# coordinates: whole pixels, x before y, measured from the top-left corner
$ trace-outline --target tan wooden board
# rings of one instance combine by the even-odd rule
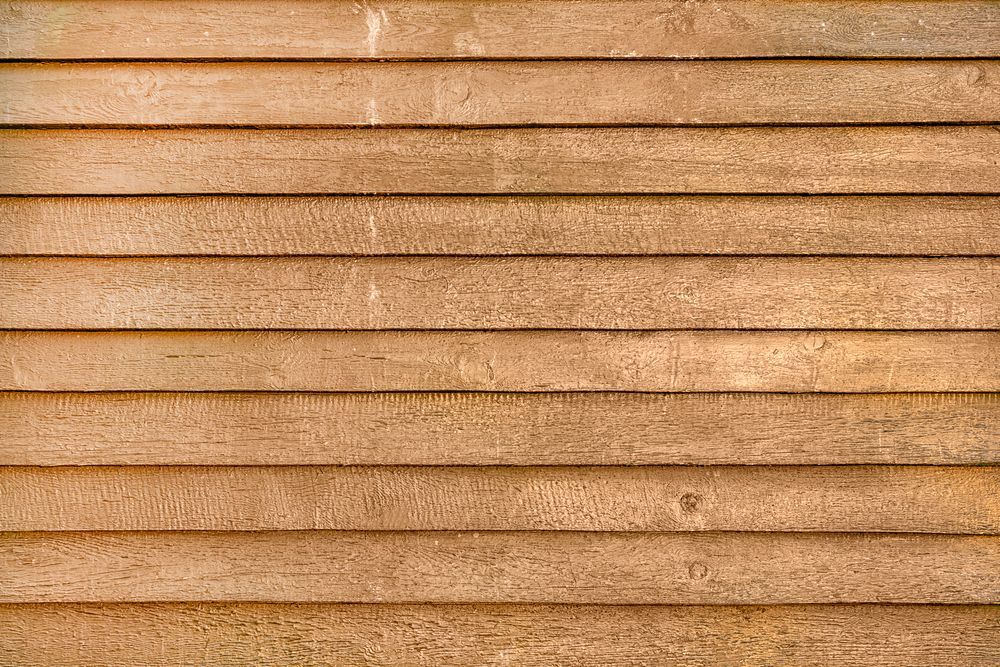
[[[623,604],[760,604],[875,602],[892,603],[1000,603],[1000,537],[980,536],[767,533],[419,532],[310,531],[238,532],[3,533],[0,538],[0,602],[266,601],[271,602],[489,602]]]
[[[705,329],[1000,329],[1000,260],[993,258],[719,258],[691,257],[569,258],[493,258],[389,257],[383,258],[203,258],[125,259],[37,258],[0,259],[0,327],[10,329]]]
[[[767,193],[933,193],[1000,194],[1000,132],[994,126],[907,126],[903,127],[778,127],[706,128],[306,129],[0,130],[0,195],[86,194],[460,194]]]
[[[948,1],[810,1],[755,0],[693,3],[680,0],[646,0],[610,3],[599,0],[492,1],[404,0],[369,2],[291,0],[234,2],[219,0],[193,2],[142,0],[10,0],[0,14],[0,58],[94,59],[135,58],[480,58],[584,57],[588,58],[814,56],[863,57],[1000,56],[996,35],[1000,22],[1000,8],[987,0]]]
[[[794,466],[736,467],[379,467],[306,466],[134,467],[0,467],[0,489],[5,509],[0,517],[0,531],[237,530],[405,530],[708,531],[793,531],[1000,534],[1000,467]]]
[[[239,197],[215,196],[158,197],[0,197],[0,255],[347,255],[424,254],[508,255],[529,254],[681,254],[1000,255],[1000,199],[988,196],[672,196],[627,197],[549,196],[512,197],[418,196]]]
[[[606,332],[526,331],[512,332],[0,332],[0,390],[65,391],[137,390],[402,391],[625,391],[926,392],[1000,392],[1000,332]]]
[[[1000,122],[1000,62],[975,60],[859,61],[774,61],[487,62],[467,63],[164,63],[0,64],[0,124],[53,126],[68,125],[170,126],[177,125],[311,126],[632,125],[925,123]]]
[[[711,394],[559,393],[546,394],[444,393],[324,394],[212,393],[9,393],[0,393],[0,465],[47,466],[80,465],[288,465],[302,464],[435,465],[866,464],[1000,464],[1000,396],[993,394]]]
[[[721,665],[789,663],[806,667],[866,667],[870,665],[993,667],[1000,638],[1000,608],[993,606],[834,605],[782,606],[374,605],[217,603],[169,604],[56,604],[0,605],[0,663],[40,667],[75,667],[81,664],[131,666],[140,660],[144,665],[170,667],[182,664],[219,665],[415,665],[419,664],[555,666],[569,664],[592,666],[647,664],[710,667]]]

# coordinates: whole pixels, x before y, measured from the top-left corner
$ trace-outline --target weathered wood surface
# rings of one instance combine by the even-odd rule
[[[0,390],[63,391],[141,390],[213,391],[218,390],[319,391],[623,391],[926,392],[1000,392],[1000,332],[720,332],[716,331],[624,332],[525,331],[503,332],[0,332]]]
[[[1000,63],[993,61],[809,61],[617,62],[339,63],[166,63],[0,64],[0,125],[168,125],[326,126],[471,125],[645,125],[920,123],[1000,122]]]
[[[983,0],[383,0],[8,0],[0,12],[0,393],[0,665],[377,664],[991,665],[1000,653],[1000,186],[1000,4]]]
[[[80,465],[360,465],[483,465],[818,464],[907,464],[911,465],[1000,464],[1000,396],[993,394],[675,394],[595,393],[507,394],[485,393],[281,394],[253,393],[10,393],[0,393],[0,465],[45,466]]]
[[[30,258],[0,259],[0,329],[784,329],[1000,329],[1000,260],[993,258],[708,258],[704,257],[498,258],[385,257],[381,258],[195,258],[133,259]]]
[[[465,197],[461,196],[287,197],[192,196],[182,197],[0,197],[0,255],[342,255],[428,254],[451,255],[585,254],[952,255],[1000,255],[1000,198],[985,196],[673,196]]]
[[[77,194],[417,194],[778,193],[933,193],[1000,194],[1000,133],[995,126],[904,126],[898,127],[574,128],[441,129],[314,129],[0,130],[0,195]]]
[[[889,532],[977,534],[1000,534],[1000,468],[978,467],[851,466],[683,467],[404,467],[286,466],[250,467],[131,467],[61,468],[9,467],[0,468],[0,531],[339,530],[764,531]]]
[[[764,607],[702,606],[409,605],[267,604],[251,603],[162,604],[56,604],[0,605],[0,663],[37,667],[75,667],[82,664],[132,666],[140,654],[144,665],[168,667],[179,665],[414,665],[418,664],[555,666],[569,664],[590,666],[655,664],[706,667],[726,665],[787,663],[805,667],[927,666],[994,667],[1000,636],[1000,606],[794,605]]]
[[[445,603],[488,602],[623,604],[761,604],[878,602],[889,603],[1000,603],[1000,536],[771,533],[417,532],[310,531],[233,532],[0,533],[0,602],[132,602],[211,601]]]
[[[497,1],[385,0],[364,3],[299,0],[232,2],[216,0],[198,2],[141,0],[10,0],[0,14],[0,57],[21,59],[312,58],[690,58],[782,56],[893,57],[1000,56],[996,35],[1000,22],[1000,8],[987,0],[885,2],[812,0],[801,2],[758,0],[698,2],[659,0],[608,3],[600,0]]]

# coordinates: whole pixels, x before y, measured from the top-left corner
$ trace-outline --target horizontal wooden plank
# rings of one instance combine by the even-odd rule
[[[794,605],[762,607],[728,606],[368,605],[222,603],[172,603],[161,604],[45,604],[0,606],[0,661],[6,664],[75,667],[81,664],[133,665],[140,655],[143,665],[171,667],[183,664],[220,665],[414,665],[429,662],[452,665],[508,665],[547,666],[571,664],[601,667],[611,664],[647,664],[710,667],[725,664],[768,664],[778,656],[783,662],[808,667],[890,665],[993,667],[1000,638],[1000,608],[993,606]]]
[[[461,196],[325,197],[0,197],[0,220],[4,226],[0,247],[1,255],[346,255],[423,254],[511,255],[526,254],[681,254],[1000,255],[1000,199],[995,197],[931,196],[675,196],[625,197],[465,197]]]
[[[753,533],[404,532],[309,531],[231,532],[0,533],[0,602],[86,602],[257,601],[280,602],[487,602],[623,604],[758,604],[878,602],[889,603],[1000,603],[1000,536]]]
[[[510,258],[384,257],[380,258],[150,258],[134,259],[44,258],[0,259],[0,329],[597,329],[995,329],[1000,328],[1000,258],[736,258],[676,257],[586,258],[530,257]]]
[[[598,128],[416,129],[320,129],[0,130],[0,195],[86,194],[366,194],[669,193],[1000,193],[1000,132],[993,126],[898,127]]]
[[[141,390],[186,391],[247,390],[290,391],[624,391],[931,392],[1000,392],[1000,332],[601,332],[525,331],[503,332],[0,332],[0,390],[71,391]]]
[[[303,466],[133,467],[0,467],[0,491],[5,509],[0,518],[1,531],[333,530],[776,531],[883,532],[1000,534],[1000,467],[827,466],[707,467],[381,467]]]
[[[789,3],[778,0],[752,0],[707,4],[668,0],[642,0],[610,4],[599,0],[515,2],[428,0],[383,0],[358,4],[346,1],[286,0],[171,2],[116,0],[11,0],[0,13],[0,57],[54,59],[137,58],[493,58],[569,57],[604,58],[689,58],[779,56],[881,57],[886,56],[1000,56],[996,35],[1000,22],[1000,10],[988,0],[883,2],[813,0]]]
[[[911,123],[1000,122],[1000,62],[994,61],[811,61],[617,62],[337,63],[170,63],[0,64],[0,124],[53,126],[68,125],[168,126],[181,125],[310,126],[489,125],[634,125]]]
[[[337,394],[173,393],[10,393],[0,393],[0,465],[292,465],[296,464],[443,465],[860,464],[1000,464],[1000,396],[993,394],[619,394],[597,393],[508,394],[430,393]]]

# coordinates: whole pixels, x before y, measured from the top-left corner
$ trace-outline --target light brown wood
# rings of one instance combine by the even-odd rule
[[[949,127],[901,127],[588,128],[428,129],[297,129],[275,130],[197,129],[157,130],[0,130],[0,194],[281,194],[366,193],[372,194],[661,193],[1000,193],[1000,131],[991,126]]]
[[[0,64],[0,124],[56,126],[64,125],[157,126],[169,125],[329,126],[587,124],[611,125],[800,124],[1000,122],[1000,62],[970,61],[936,61],[492,62],[464,63],[162,63]]]
[[[399,196],[389,197],[251,197],[195,196],[187,197],[0,197],[0,255],[351,255],[418,254],[516,255],[521,254],[706,254],[977,255],[1000,255],[1000,199],[992,196],[825,196],[803,197],[760,196],[526,197]]]
[[[983,536],[751,533],[411,532],[312,531],[232,532],[6,533],[0,534],[0,602],[268,601],[273,602],[489,602],[623,604],[761,604],[877,602],[892,603],[1000,603],[1000,537]]]
[[[793,605],[765,607],[699,606],[408,605],[218,604],[41,604],[0,606],[0,663],[46,667],[89,665],[133,666],[140,655],[144,665],[170,667],[183,664],[214,665],[415,665],[419,664],[555,666],[569,664],[592,666],[656,664],[705,667],[780,663],[811,667],[866,667],[872,665],[993,667],[1000,638],[1000,608],[993,606]]]
[[[1000,392],[1000,332],[598,332],[528,331],[524,332],[168,332],[142,333],[0,332],[0,390],[65,391],[139,390],[402,391],[625,391],[932,392]]]
[[[1000,259],[764,258],[649,257],[615,258],[493,258],[311,258],[231,259],[209,258],[128,259],[33,258],[0,259],[0,329],[682,329],[1000,329]]]
[[[0,489],[6,509],[0,517],[0,531],[236,530],[490,530],[625,531],[805,531],[1000,534],[1000,467],[789,466],[745,467],[347,467],[337,466],[231,467],[134,467],[0,468]]]
[[[996,35],[1000,22],[1000,10],[989,0],[948,1],[811,1],[753,0],[690,3],[679,0],[644,0],[620,2],[552,0],[529,2],[422,0],[392,0],[372,2],[281,0],[170,2],[118,0],[10,0],[0,14],[0,57],[65,59],[126,58],[480,58],[579,57],[622,58],[653,57],[839,56],[854,57],[913,56],[1000,56]]]
[[[6,0],[0,13],[0,665],[167,664],[999,665],[1000,622],[1000,3],[973,0]]]
[[[863,464],[1000,464],[1000,396],[993,394],[886,394],[864,395],[784,394],[616,394],[612,393],[538,394],[398,393],[376,394],[134,393],[12,393],[0,393],[0,465],[278,465],[301,464],[438,465]]]

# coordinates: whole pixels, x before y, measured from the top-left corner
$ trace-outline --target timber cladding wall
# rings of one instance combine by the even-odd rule
[[[363,2],[296,0],[8,0],[0,9],[0,644],[0,665],[322,665],[329,664],[1000,665],[1000,127],[1000,18],[1000,4],[986,0],[394,0]]]

